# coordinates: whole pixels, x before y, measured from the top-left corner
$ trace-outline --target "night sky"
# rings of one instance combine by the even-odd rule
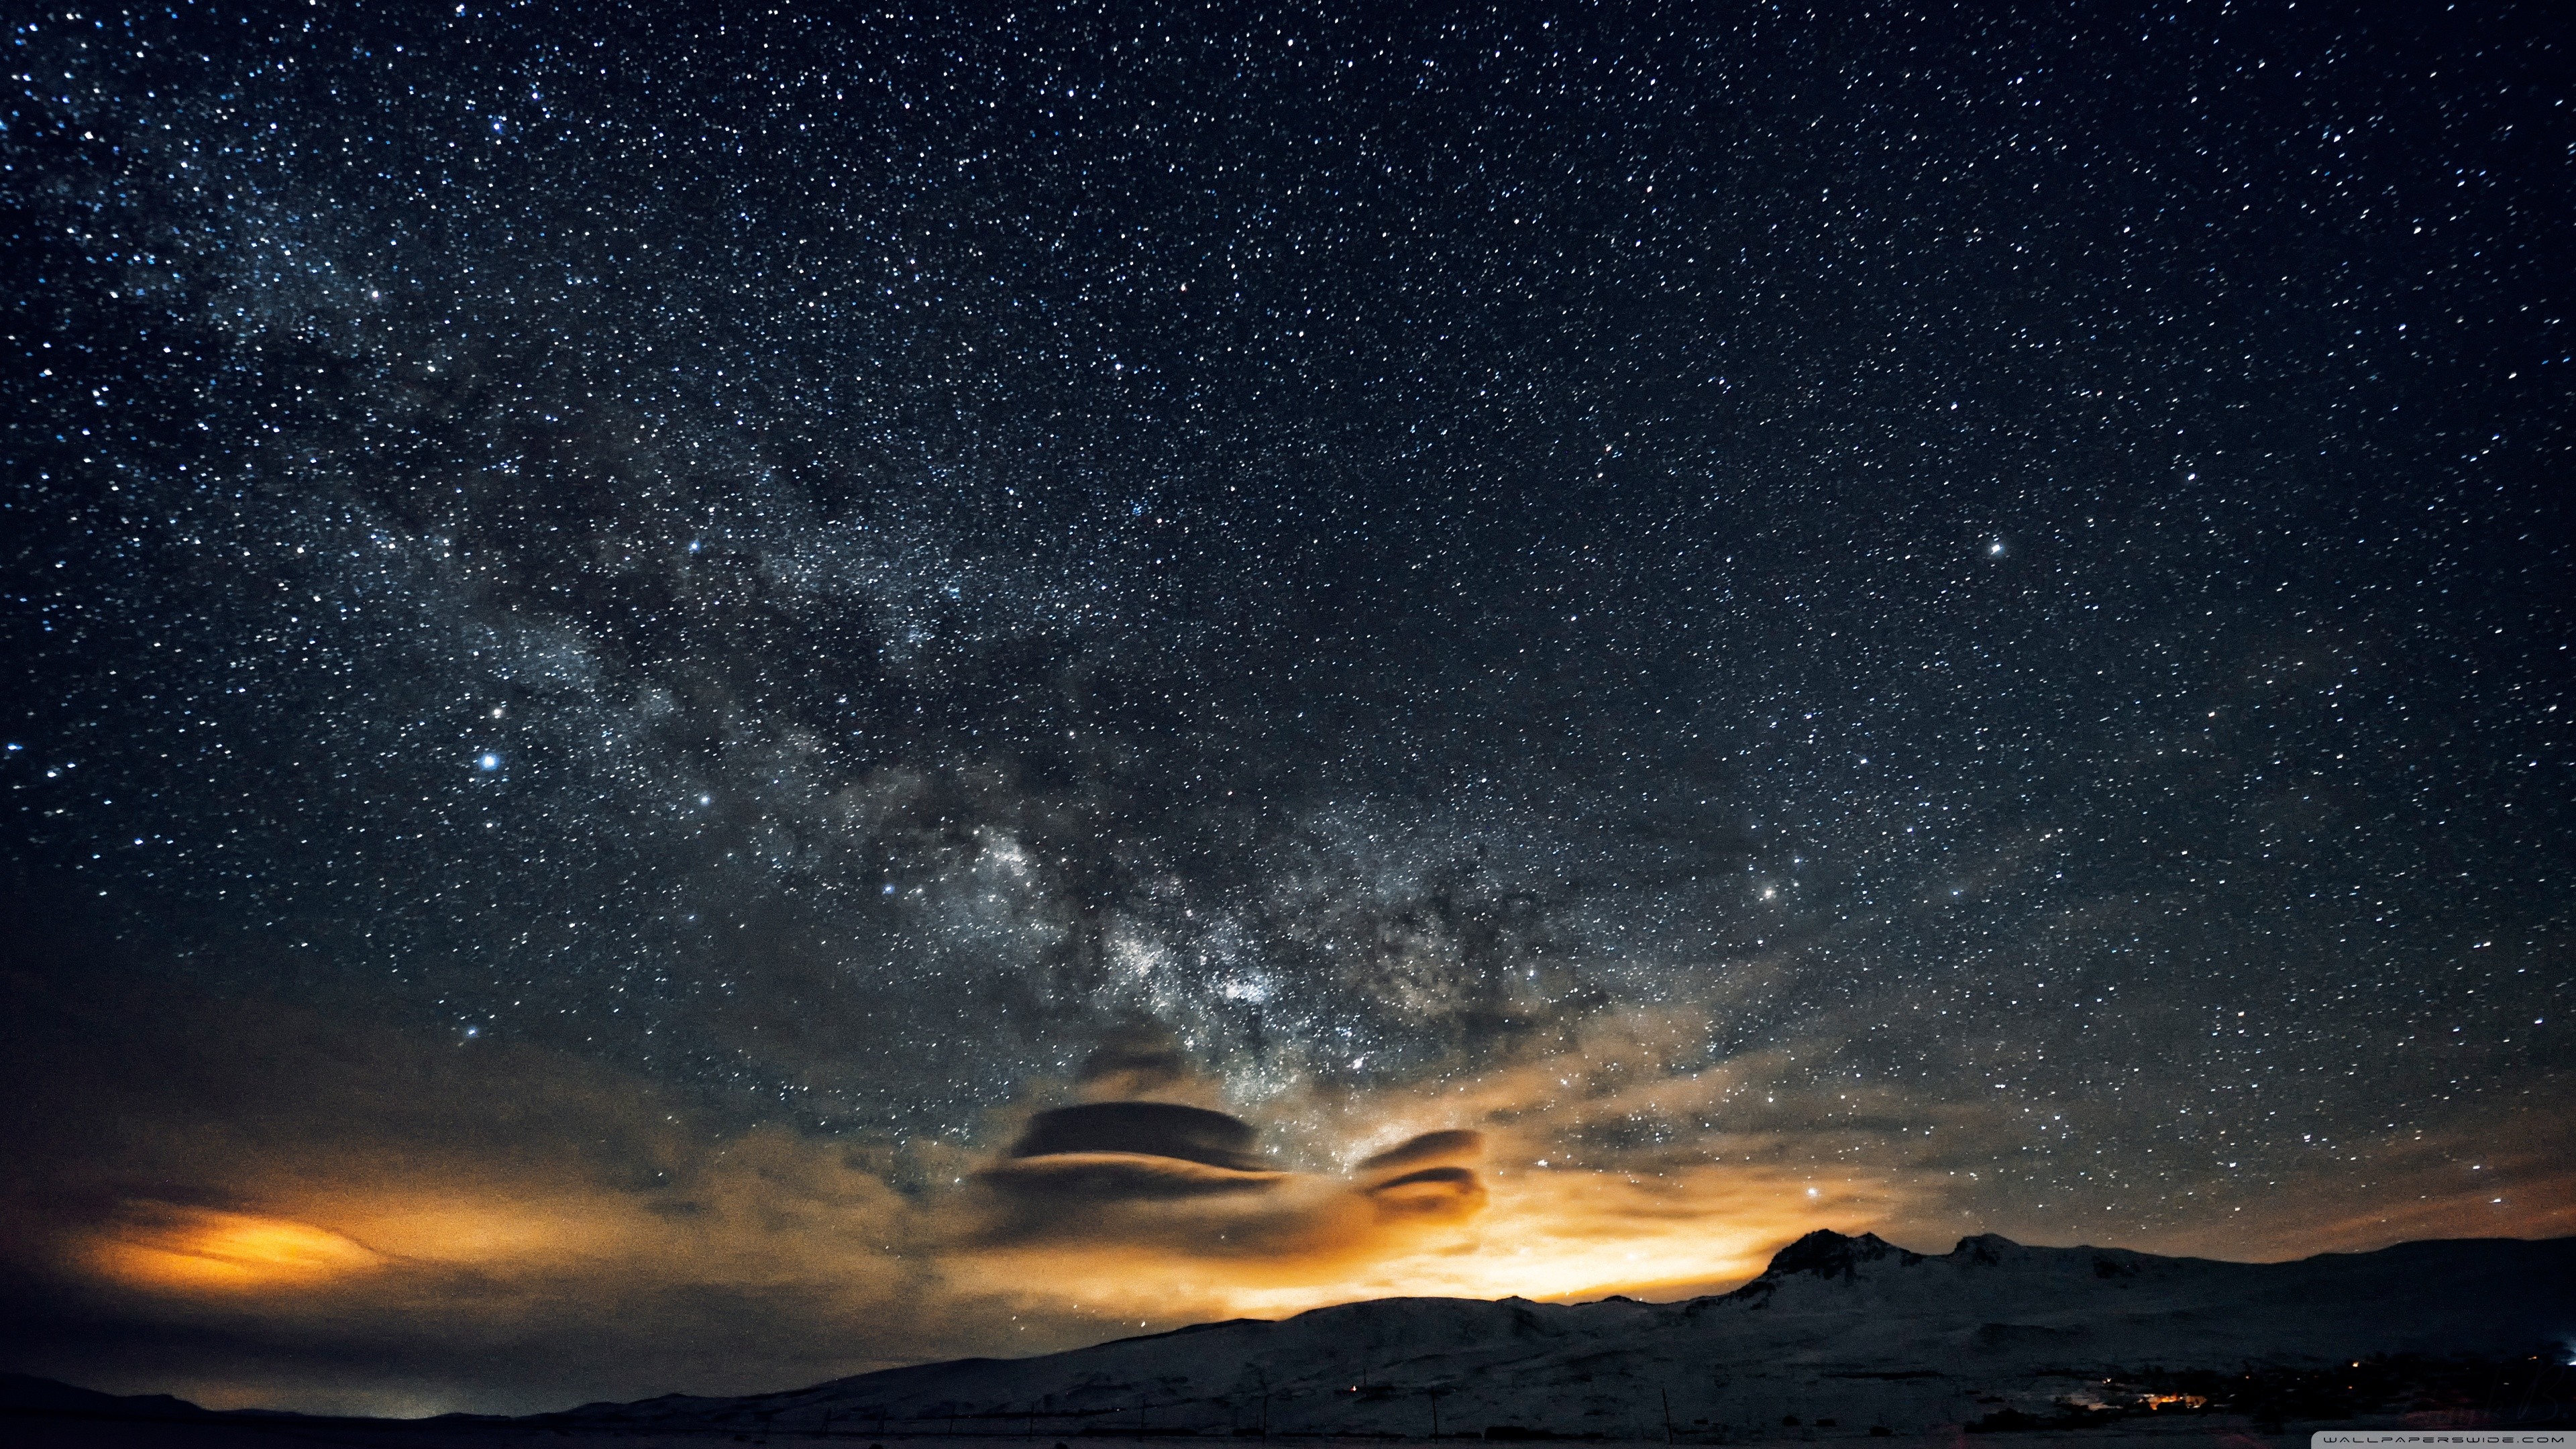
[[[499,6],[59,8],[12,21],[0,151],[6,680],[0,1366],[210,1402],[414,1413],[777,1387],[933,1356],[1040,1351],[1204,1319],[1401,1293],[1676,1296],[1735,1281],[1818,1225],[1939,1251],[1965,1232],[2262,1260],[2430,1237],[2576,1233],[2576,907],[2576,596],[2568,513],[2576,348],[2576,32],[2550,7],[1647,8]]]

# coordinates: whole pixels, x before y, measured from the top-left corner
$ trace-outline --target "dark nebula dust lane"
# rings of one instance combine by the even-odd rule
[[[766,1387],[945,1354],[1032,1352],[1195,1319],[1402,1293],[1662,1296],[1740,1279],[1811,1227],[2272,1258],[2421,1238],[2570,1232],[2571,748],[2569,27],[2536,7],[2375,19],[2186,6],[2060,15],[1563,7],[843,10],[465,6],[49,9],[10,21],[5,125],[5,542],[9,1096],[0,1366],[212,1401],[416,1411]]]

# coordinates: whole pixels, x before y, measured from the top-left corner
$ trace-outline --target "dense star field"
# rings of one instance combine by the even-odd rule
[[[2275,1258],[2425,1237],[2576,1232],[2566,1026],[2576,941],[2569,522],[2571,115],[2569,30],[2540,6],[2382,18],[2193,5],[1982,18],[1967,10],[979,7],[960,11],[467,6],[49,10],[11,24],[5,121],[8,999],[5,1366],[213,1401],[409,1411],[767,1387],[950,1353],[1035,1351],[1200,1318],[1399,1293],[1667,1296],[1737,1279],[1810,1226]]]

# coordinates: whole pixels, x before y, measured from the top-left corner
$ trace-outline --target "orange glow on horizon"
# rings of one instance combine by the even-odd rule
[[[1828,1189],[1801,1175],[1771,1169],[1708,1167],[1663,1178],[1578,1170],[1519,1172],[1485,1179],[1485,1210],[1466,1220],[1391,1234],[1372,1223],[1361,1242],[1328,1238],[1306,1253],[1243,1259],[1105,1242],[1038,1245],[962,1255],[949,1265],[956,1283],[1039,1307],[1069,1306],[1167,1321],[1177,1317],[1284,1316],[1335,1303],[1404,1296],[1573,1300],[1620,1294],[1667,1298],[1707,1291],[1754,1276],[1779,1246],[1819,1226],[1858,1231],[1886,1219],[1894,1195],[1878,1184],[1848,1183]]]

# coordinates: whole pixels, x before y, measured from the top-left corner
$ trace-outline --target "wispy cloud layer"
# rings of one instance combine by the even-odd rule
[[[1114,1039],[1069,1080],[1029,1088],[1093,1100],[1043,1109],[997,1102],[989,1141],[873,1141],[797,1128],[754,1103],[694,1097],[563,1054],[523,1046],[431,1044],[271,1001],[188,999],[108,974],[76,997],[19,976],[10,1009],[30,1027],[10,1083],[35,1109],[12,1124],[8,1270],[32,1310],[6,1346],[21,1361],[113,1387],[175,1389],[217,1404],[283,1403],[380,1411],[543,1406],[591,1396],[757,1389],[945,1354],[1037,1352],[1149,1327],[1388,1295],[1674,1296],[1731,1284],[1810,1227],[1873,1228],[1928,1247],[1987,1226],[2049,1239],[2041,1206],[1944,1162],[1986,1159],[2009,1108],[1906,1112],[1859,1092],[1781,1099],[1778,1062],[1757,1054],[1679,1076],[1649,1069],[1674,1027],[1652,1016],[1603,1023],[1562,1051],[1383,1091],[1278,1096],[1240,1115],[1183,1101],[1214,1089],[1155,1037]],[[2259,1256],[2457,1231],[2464,1208],[2442,1143],[2390,1154],[2367,1192],[2331,1172],[2224,1204],[2225,1230],[2139,1239],[2107,1222],[2099,1240]],[[2534,1116],[2529,1142],[2479,1165],[2499,1233],[2569,1231],[2569,1181],[2549,1123]],[[1308,1161],[1279,1150],[1284,1135],[1337,1148]],[[2403,1186],[2423,1186],[2420,1211],[2388,1206]],[[131,1058],[98,1055],[108,1025]]]

